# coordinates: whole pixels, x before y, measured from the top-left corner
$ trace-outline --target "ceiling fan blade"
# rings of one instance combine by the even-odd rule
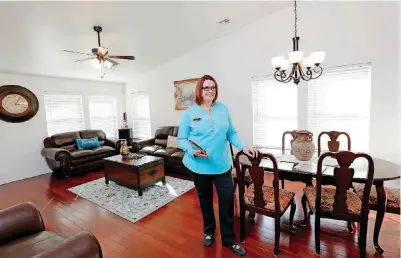
[[[133,56],[109,56],[111,55],[107,56],[110,58],[119,59],[134,60],[135,60],[135,57]]]
[[[109,58],[105,58],[105,60],[106,60],[113,64],[113,66],[115,66],[119,64],[119,63]]]
[[[96,59],[98,57],[91,57],[89,58],[81,59],[74,61],[76,62],[80,62],[88,60]]]
[[[62,51],[76,54],[80,54],[85,55],[92,56],[92,54],[85,53],[74,51],[66,50],[62,50]]]

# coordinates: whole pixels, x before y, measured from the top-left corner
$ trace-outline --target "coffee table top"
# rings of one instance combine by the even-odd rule
[[[155,162],[159,163],[159,161],[163,161],[163,158],[149,155],[135,153],[131,153],[131,154],[135,158],[131,159],[123,159],[123,156],[119,154],[120,155],[110,156],[112,157],[103,158],[104,161],[116,164],[119,164],[123,166],[130,166],[141,167]]]

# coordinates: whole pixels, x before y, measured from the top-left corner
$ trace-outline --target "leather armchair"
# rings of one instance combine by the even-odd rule
[[[155,133],[155,137],[151,138],[133,142],[131,152],[138,152],[159,157],[163,157],[164,161],[165,170],[167,173],[170,172],[189,173],[189,170],[183,165],[182,160],[184,156],[184,152],[179,148],[167,147],[167,140],[169,136],[177,137],[179,126],[164,126],[158,128]]]
[[[103,257],[100,245],[97,239],[91,233],[84,231],[67,238],[65,238],[53,232],[46,231],[42,217],[38,209],[31,202],[27,202],[0,210],[0,257],[27,258],[99,258]]]
[[[84,131],[66,132],[68,133],[57,134],[47,138],[44,141],[44,147],[41,153],[46,160],[49,167],[57,178],[66,178],[70,176],[91,170],[97,169],[103,166],[103,158],[119,154],[120,144],[121,140],[117,138],[107,138],[104,132],[100,130],[82,130]],[[85,139],[93,137],[97,137],[99,141],[100,147],[91,149],[78,149],[75,143],[76,139]]]

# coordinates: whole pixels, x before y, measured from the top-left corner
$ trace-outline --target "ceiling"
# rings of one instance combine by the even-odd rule
[[[0,71],[34,74],[62,77],[100,80],[99,71],[94,68],[90,62],[75,63],[75,60],[85,57],[60,51],[65,49],[89,53],[91,48],[97,47],[97,37],[93,29],[93,25],[100,25],[104,28],[101,34],[102,46],[109,48],[109,54],[118,55],[135,55],[136,61],[119,60],[120,65],[110,70],[102,80],[120,82],[125,82],[128,78],[145,72],[217,38],[232,32],[292,3],[288,2],[229,2],[220,2],[0,2],[0,28],[1,32],[0,49]],[[225,18],[230,19],[231,23],[223,25],[218,23]]]

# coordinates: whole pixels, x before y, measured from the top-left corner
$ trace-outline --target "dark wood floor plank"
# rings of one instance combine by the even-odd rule
[[[200,257],[204,258],[217,257],[237,257],[229,250],[221,246],[220,233],[216,230],[216,242],[211,248],[204,248],[202,241],[202,216],[199,210],[199,204],[197,195],[194,189],[186,193],[144,218],[135,223],[126,220],[69,191],[69,188],[103,177],[103,171],[96,171],[85,175],[64,180],[58,180],[47,174],[28,179],[15,182],[0,186],[0,194],[6,198],[0,198],[0,209],[26,201],[32,201],[41,211],[47,229],[54,231],[65,236],[70,236],[82,230],[87,230],[91,232],[99,239],[105,258],[120,257],[124,258],[135,257]],[[349,258],[359,256],[358,236],[360,227],[356,224],[355,233],[349,233],[345,222],[326,219],[322,219],[321,226],[321,257]],[[280,257],[315,257],[314,224],[314,215],[309,216],[309,224],[305,227],[301,228],[294,234],[288,229],[289,211],[281,218]],[[247,221],[247,237],[244,246],[248,252],[248,257],[273,257],[274,235],[274,219],[261,216],[257,216],[254,224]],[[386,214],[384,220],[380,236],[380,242],[387,251],[382,255],[375,254],[372,240],[376,211],[371,211],[369,217],[367,247],[367,257],[399,257],[400,243],[400,215]],[[303,184],[296,182],[286,182],[286,188],[296,193],[297,210],[294,219],[294,224],[299,224],[303,217],[301,202]],[[238,193],[236,193],[235,212],[235,232],[239,238],[239,212]],[[214,192],[216,220],[218,224],[218,215],[217,194]],[[190,177],[183,175],[171,175],[184,179],[190,179]],[[267,184],[271,184],[271,178],[268,174],[265,178]]]

